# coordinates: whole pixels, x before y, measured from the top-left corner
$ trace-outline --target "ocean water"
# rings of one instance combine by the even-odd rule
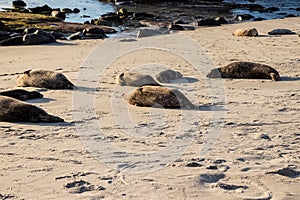
[[[116,8],[112,5],[107,3],[100,2],[99,0],[65,0],[67,1],[59,0],[42,0],[44,1],[36,0],[23,0],[27,3],[27,8],[31,7],[42,6],[46,4],[53,8],[69,8],[73,9],[76,8],[80,9],[80,13],[74,14],[76,13],[68,14],[65,21],[67,22],[81,22],[90,21],[91,19],[98,18],[103,14],[107,13],[108,12],[114,12]],[[11,8],[12,6],[12,0],[0,0],[0,8]]]
[[[252,12],[248,10],[244,9],[236,9],[231,12],[234,14],[250,14],[254,16],[256,17],[254,18],[261,17],[267,19],[275,19],[282,18],[287,14],[293,14],[297,16],[300,16],[300,12],[295,10],[295,8],[299,8],[300,6],[300,0],[256,0],[252,3],[248,0],[224,0],[224,2],[230,2],[244,4],[258,4],[263,6],[266,8],[272,7],[276,7],[280,9],[279,11],[266,13],[266,12],[261,13],[256,11],[257,12]]]

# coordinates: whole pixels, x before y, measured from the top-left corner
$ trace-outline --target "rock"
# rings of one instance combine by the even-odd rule
[[[237,20],[243,21],[244,20],[249,20],[254,18],[254,16],[249,14],[242,14],[238,15],[234,18]]]
[[[253,21],[262,21],[267,19],[260,17],[259,17],[258,18],[254,18]]]
[[[199,167],[203,166],[203,165],[197,162],[190,162],[185,165],[187,167]]]
[[[37,28],[34,27],[30,28],[26,28],[23,32],[23,34],[29,34],[33,33],[39,29]]]
[[[274,171],[266,172],[266,174],[277,174],[288,177],[293,178],[299,177],[300,176],[300,172],[290,167],[284,167],[286,168],[279,169]]]
[[[228,24],[228,21],[223,17],[218,17],[214,19],[221,24]]]
[[[44,44],[53,42],[54,41],[50,38],[46,36],[38,34],[25,34],[23,37],[23,44],[28,45],[33,45]]]
[[[79,13],[80,11],[80,9],[76,8],[74,8],[73,11],[73,13]]]
[[[279,8],[275,7],[271,7],[267,8],[263,11],[268,12],[275,12],[281,10]]]
[[[0,41],[4,40],[9,38],[10,36],[9,32],[4,31],[0,31]]]
[[[69,8],[63,8],[61,11],[65,13],[73,13],[73,10]]]
[[[183,26],[176,24],[172,24],[168,26],[168,29],[173,30],[185,30]]]
[[[201,20],[197,21],[197,25],[200,26],[220,26],[220,22],[219,22],[214,19],[209,18],[207,19],[199,19]]]
[[[95,27],[91,28],[85,28],[83,31],[84,36],[86,34],[105,34],[105,33],[102,28],[98,27]]]
[[[269,140],[270,142],[271,139],[268,134],[262,134],[258,137],[262,139]]]
[[[5,24],[1,21],[0,22],[0,30],[3,30],[5,28]]]
[[[143,12],[139,12],[141,13],[134,13],[132,19],[137,20],[148,20],[153,19],[156,17],[152,14],[147,13]]]
[[[292,14],[288,14],[285,16],[286,18],[291,17],[298,17],[296,15]]]
[[[237,29],[233,34],[233,36],[248,36],[253,37],[258,36],[258,32],[256,28],[244,28],[242,29]]]
[[[16,0],[12,2],[13,9],[14,8],[22,8],[26,7],[26,3],[24,1],[20,0]]]
[[[224,178],[225,178],[225,174],[221,173],[217,173],[215,174],[200,174],[198,180],[199,184],[200,184],[203,185],[201,184],[211,183],[215,183]]]
[[[300,11],[300,7],[299,7],[295,9],[297,10],[295,11]]]
[[[51,31],[50,34],[52,34],[52,35],[55,39],[64,40],[66,39],[63,34],[62,34],[57,31]]]
[[[18,45],[22,45],[23,43],[23,36],[14,36],[16,37],[11,37],[4,40],[0,42],[0,46],[7,46]]]
[[[51,16],[62,19],[63,20],[66,18],[66,14],[65,13],[60,11],[55,10],[51,12]]]
[[[245,185],[240,186],[242,185],[236,185],[224,183],[217,183],[216,186],[221,188],[225,190],[234,190],[242,188],[242,189],[246,189],[249,187]]]
[[[31,8],[29,8],[29,10],[31,13],[40,14],[51,14],[52,10],[51,6],[50,8],[46,3],[44,6],[39,6]]]
[[[271,31],[267,33],[270,35],[287,35],[296,34],[296,33],[288,29],[274,29]]]
[[[122,19],[127,17],[128,16],[128,12],[127,9],[123,8],[119,9],[117,13],[120,18]]]
[[[79,31],[80,32],[77,32],[73,34],[68,37],[69,40],[73,40],[82,39],[82,37],[84,37],[83,33]]]

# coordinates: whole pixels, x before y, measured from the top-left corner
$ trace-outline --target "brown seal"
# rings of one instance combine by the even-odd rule
[[[26,100],[31,99],[42,98],[43,96],[42,94],[36,91],[28,91],[21,89],[11,89],[13,90],[0,91],[0,95],[5,96],[11,97],[19,100]]]
[[[62,73],[58,73],[53,71],[45,70],[28,70],[23,73],[23,74],[18,76],[17,79],[17,83],[19,87],[28,87],[26,86],[43,88],[54,89],[72,89],[75,87],[74,86]]]
[[[159,84],[149,75],[140,74],[140,73],[127,72],[125,73],[121,73],[121,74],[117,76],[115,80],[118,85],[125,86],[132,86],[139,87],[147,85],[156,86],[160,86],[160,84]]]
[[[233,34],[233,36],[248,36],[252,37],[251,36],[253,37],[258,36],[258,32],[256,28],[244,28],[242,29],[237,29]]]
[[[160,106],[166,108],[179,108],[194,109],[195,107],[181,92],[177,90],[164,87],[156,86],[144,86],[142,87],[136,88],[135,90],[125,95],[124,94],[124,99],[128,101],[129,103],[130,104],[138,106],[147,107],[158,107]]]
[[[47,123],[54,122],[65,122],[62,118],[48,114],[47,112],[40,108],[36,106],[26,103],[23,102],[13,98],[4,96],[0,96],[0,121],[11,122],[36,122],[34,123],[43,122]]]
[[[257,79],[271,79],[274,81],[280,81],[280,76],[278,72],[273,68],[267,65],[257,63],[249,62],[235,62],[220,68],[216,68],[211,71],[207,76],[209,78],[226,78]]]
[[[169,83],[173,80],[177,79],[182,78],[182,74],[178,71],[170,70],[172,69],[166,69],[168,70],[164,70],[160,72],[156,75],[156,79],[160,82],[165,83]]]

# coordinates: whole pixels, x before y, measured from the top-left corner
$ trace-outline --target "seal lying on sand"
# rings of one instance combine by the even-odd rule
[[[273,29],[273,30],[268,32],[269,35],[289,35],[296,34],[296,33],[288,29]]]
[[[258,32],[256,28],[244,28],[242,29],[237,29],[233,34],[233,36],[251,36],[253,37],[258,36]]]
[[[179,108],[194,109],[195,107],[180,91],[163,87],[157,86],[142,86],[144,87],[140,87],[129,93],[124,95],[124,99],[130,103],[128,104],[145,107],[157,107],[161,106],[165,108]]]
[[[17,83],[19,87],[24,87],[28,86],[35,87],[53,89],[72,89],[75,87],[74,86],[63,74],[52,71],[44,70],[28,70],[23,73],[23,74],[18,76],[17,79]]]
[[[52,122],[64,122],[64,120],[59,117],[51,115],[50,116],[47,112],[40,108],[36,106],[29,104],[23,102],[10,97],[2,96],[0,96],[0,121],[13,122],[36,122],[34,123],[41,122],[49,123]]]
[[[156,79],[160,82],[165,83],[169,83],[173,80],[177,79],[182,78],[182,74],[178,71],[170,70],[172,69],[168,69],[160,72],[156,75]]]
[[[0,91],[0,95],[5,96],[11,97],[19,100],[26,100],[31,99],[42,98],[43,96],[42,94],[36,91],[28,91],[21,89],[14,89],[12,90]]]
[[[126,73],[122,73],[116,77],[116,83],[122,86],[131,86],[140,87],[146,85],[157,86],[161,86],[149,75],[144,75],[139,73],[135,73],[127,72]]]
[[[280,81],[280,77],[278,72],[273,68],[267,65],[259,64],[260,63],[246,62],[235,62],[220,68],[216,68],[211,71],[207,76],[209,78],[237,78],[258,79],[271,79],[274,81]]]

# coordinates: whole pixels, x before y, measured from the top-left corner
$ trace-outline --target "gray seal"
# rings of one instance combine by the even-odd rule
[[[48,114],[47,112],[40,108],[36,106],[26,103],[23,102],[13,98],[4,96],[0,96],[0,121],[11,122],[32,122],[36,123],[41,122],[47,123],[58,122],[63,122],[65,121],[61,118],[53,115]]]
[[[280,81],[280,76],[278,72],[273,68],[267,65],[257,63],[249,62],[235,62],[220,68],[216,68],[212,70],[211,71],[207,76],[209,78],[231,78],[250,79],[271,79],[274,81]]]
[[[195,109],[195,106],[179,91],[175,89],[165,88],[167,87],[153,86],[145,86],[137,88],[131,92],[124,95],[124,98],[129,104],[137,106],[146,107],[153,107],[174,108],[178,108]]]
[[[21,89],[11,89],[13,90],[0,91],[0,95],[5,96],[11,97],[22,101],[31,99],[42,98],[43,96],[42,94],[36,91],[28,91]]]
[[[122,73],[116,77],[115,82],[116,80],[116,84],[123,86],[132,86],[139,87],[147,85],[156,86],[160,86],[159,82],[158,84],[150,75],[139,74],[141,73],[125,72],[127,73]]]
[[[45,70],[28,70],[23,73],[23,74],[18,76],[17,79],[17,85],[20,87],[36,87],[40,88],[57,89],[72,89],[75,87],[74,86],[62,73],[58,73],[53,71]]]
[[[182,78],[182,74],[178,71],[170,70],[172,69],[166,69],[168,70],[164,70],[160,72],[156,75],[156,79],[160,82],[165,83],[169,83],[173,80],[175,80],[181,78]]]

